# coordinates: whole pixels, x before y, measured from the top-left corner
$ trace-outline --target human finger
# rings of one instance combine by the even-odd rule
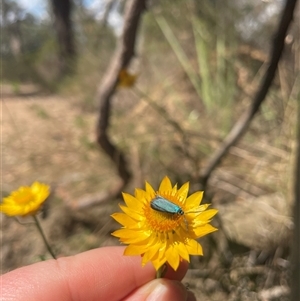
[[[5,300],[12,300],[16,301],[20,300],[45,301],[55,300],[78,301],[120,300],[137,288],[154,279],[155,275],[155,271],[151,263],[141,268],[141,257],[123,256],[124,247],[106,247],[89,251],[73,256],[60,258],[56,260],[50,260],[38,263],[12,271],[2,276],[2,295]],[[187,269],[184,263],[176,272],[170,270],[166,276],[176,280],[181,280]]]
[[[155,279],[132,292],[132,293],[121,301],[170,301],[168,300],[177,301],[196,301],[194,295],[186,289],[186,288],[181,282],[167,279]]]

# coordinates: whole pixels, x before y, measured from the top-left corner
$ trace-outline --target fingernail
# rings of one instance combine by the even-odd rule
[[[162,283],[158,283],[155,287],[153,291],[151,293],[147,298],[146,301],[157,301],[161,300],[162,297],[166,294],[168,289],[167,286]]]
[[[158,279],[160,280],[156,280],[153,284],[155,283],[155,285],[148,296],[146,300],[147,301],[163,301],[170,300],[174,301],[185,300],[187,299],[187,292],[185,287],[180,282],[167,280],[168,279]]]

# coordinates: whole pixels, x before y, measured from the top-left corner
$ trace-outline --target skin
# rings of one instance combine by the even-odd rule
[[[141,258],[137,256],[123,256],[124,247],[106,247],[85,252],[74,256],[58,258],[57,260],[50,260],[37,263],[11,271],[1,276],[0,283],[0,292],[1,300],[10,301],[28,300],[35,301],[51,301],[55,300],[62,301],[98,301],[105,300],[115,301],[119,300],[126,301],[139,301],[143,300],[152,301],[162,301],[166,300],[181,301],[194,301],[196,300],[192,293],[187,291],[180,281],[181,281],[187,270],[188,264],[183,261],[176,272],[168,268],[164,279],[155,279],[155,271],[151,263],[141,268]]]

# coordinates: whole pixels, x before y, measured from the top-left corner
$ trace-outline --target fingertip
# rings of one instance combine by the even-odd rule
[[[196,297],[195,296],[191,291],[187,291],[187,297],[186,301],[197,301]]]
[[[177,301],[191,301],[187,298],[189,297],[189,293],[181,282],[167,279],[156,279],[139,288],[129,295],[124,301],[158,301],[156,300],[165,301],[170,301],[168,300]],[[193,301],[193,299],[190,300]]]

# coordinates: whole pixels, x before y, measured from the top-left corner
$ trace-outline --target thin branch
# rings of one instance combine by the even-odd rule
[[[241,116],[225,139],[219,149],[214,152],[205,168],[200,173],[200,182],[204,188],[212,172],[227,153],[230,147],[234,145],[243,135],[246,131],[255,115],[258,111],[268,92],[276,73],[277,67],[284,48],[284,43],[288,28],[293,19],[294,10],[297,0],[287,0],[279,25],[273,40],[273,44],[270,61],[267,69],[262,79],[262,82],[254,98],[252,103],[246,112]]]
[[[111,99],[115,92],[117,86],[119,74],[122,69],[126,69],[134,55],[134,51],[137,31],[141,15],[146,7],[146,0],[133,0],[127,2],[125,12],[123,33],[120,39],[113,58],[108,68],[98,92],[97,96],[100,106],[96,129],[97,141],[106,154],[109,156],[116,166],[120,177],[122,180],[122,185],[116,185],[115,190],[111,191],[113,196],[117,196],[128,182],[130,180],[131,176],[126,159],[122,151],[118,147],[113,144],[107,132],[110,124],[111,110]],[[99,202],[93,202],[89,205],[93,205]],[[97,200],[100,202],[103,200]]]
[[[268,289],[263,290],[259,292],[258,296],[260,297],[260,300],[269,300],[278,299],[282,297],[288,296],[290,291],[289,288],[289,287],[282,285],[278,286],[275,286]]]
[[[116,2],[116,0],[107,0],[105,4],[104,12],[102,18],[100,22],[100,26],[105,27],[106,27],[109,15],[110,14],[112,9]]]

